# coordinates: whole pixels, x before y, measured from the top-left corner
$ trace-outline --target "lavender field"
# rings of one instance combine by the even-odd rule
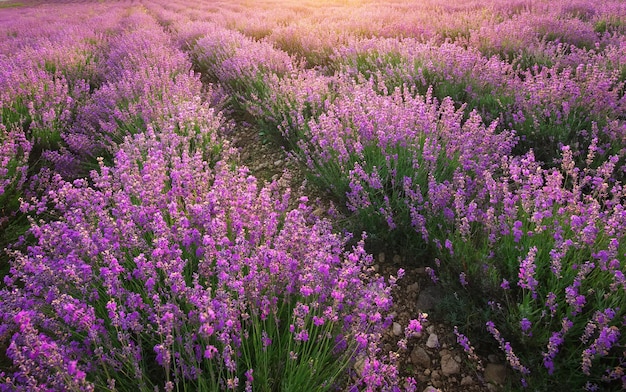
[[[82,1],[0,0],[0,391],[626,391],[626,4],[617,0],[157,0]],[[438,294],[432,307],[418,300],[426,292]]]

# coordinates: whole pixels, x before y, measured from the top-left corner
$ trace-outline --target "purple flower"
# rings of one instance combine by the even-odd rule
[[[453,256],[454,255],[453,246],[452,242],[448,239],[447,238],[444,242],[444,245],[447,250],[448,248],[449,254]]]
[[[539,283],[535,277],[535,269],[536,271],[535,259],[537,252],[537,247],[533,246],[529,251],[526,257],[520,264],[518,275],[519,280],[517,285],[530,291],[533,298],[536,298],[536,289]]]
[[[566,318],[562,320],[562,326],[561,330],[557,332],[553,332],[549,339],[547,347],[547,351],[542,353],[543,357],[543,363],[549,374],[553,374],[554,370],[554,359],[564,341],[564,336],[574,324],[568,319]]]
[[[549,292],[546,297],[546,301],[545,305],[550,311],[551,317],[553,317],[556,315],[556,311],[558,307],[557,296],[553,292]]]
[[[520,322],[520,327],[525,336],[532,336],[532,332],[530,332],[531,326],[532,328],[532,324],[527,318],[523,318]]]
[[[417,337],[421,336],[423,325],[422,325],[426,320],[426,315],[422,313],[419,315],[418,319],[411,319],[408,325],[405,329],[405,337],[408,339],[412,337]]]
[[[429,276],[433,283],[437,283],[439,280],[439,279],[436,275],[436,274],[433,268],[429,267],[426,267],[425,270],[426,272]]]
[[[468,283],[466,279],[466,274],[463,272],[462,271],[459,275],[459,282],[460,282],[463,287],[464,285],[464,287],[468,285]]]
[[[589,347],[583,350],[582,357],[582,369],[584,374],[589,375],[592,364],[592,360],[597,357],[605,356],[609,354],[609,350],[617,343],[621,335],[620,329],[616,326],[605,326],[600,330],[597,338]]]
[[[567,303],[571,308],[571,312],[572,316],[573,316],[581,312],[583,307],[586,303],[586,297],[583,295],[578,293],[578,287],[575,285],[571,285],[565,288],[565,294],[566,294],[565,298]]]
[[[474,348],[471,344],[469,340],[464,334],[460,333],[457,326],[454,326],[454,333],[456,336],[457,343],[461,346],[468,356],[470,360],[478,365],[479,370],[484,368],[481,360],[476,353]]]
[[[523,223],[521,221],[517,220],[514,222],[513,229],[514,240],[517,244],[519,242],[523,234],[522,227]]]
[[[491,321],[486,322],[487,329],[496,340],[499,343],[500,347],[505,354],[508,362],[513,369],[518,371],[524,375],[531,373],[529,369],[522,365],[520,360],[514,352],[509,342],[505,341],[502,337],[499,330],[495,326],[495,324]]]

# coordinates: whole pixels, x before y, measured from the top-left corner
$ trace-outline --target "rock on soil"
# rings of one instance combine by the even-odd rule
[[[446,350],[442,350],[441,354],[441,371],[443,375],[449,376],[459,374],[461,369],[460,363],[461,361],[460,357],[456,357]]]
[[[485,368],[484,377],[487,382],[499,385],[503,385],[506,381],[507,375],[507,370],[506,366],[502,364],[488,363]]]
[[[427,311],[435,308],[441,300],[443,296],[441,289],[433,285],[429,285],[420,292],[418,297],[416,307],[421,311]]]
[[[436,348],[439,346],[439,342],[438,337],[435,333],[431,333],[428,338],[427,342],[426,343],[426,347],[431,348],[431,349]]]
[[[411,360],[413,364],[419,366],[423,368],[430,368],[431,364],[431,359],[430,357],[424,348],[418,346],[413,349],[411,353]]]
[[[392,331],[395,337],[396,336],[401,336],[402,334],[402,328],[400,324],[396,322],[394,322],[392,326]]]

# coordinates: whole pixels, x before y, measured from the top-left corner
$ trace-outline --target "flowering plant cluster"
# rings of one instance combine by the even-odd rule
[[[60,139],[40,152],[52,164],[40,173],[27,166],[32,147],[19,126],[3,116],[2,190],[23,187],[28,180],[31,191],[22,201],[19,212],[30,217],[27,245],[8,250],[11,265],[0,290],[0,345],[11,366],[0,370],[0,390],[227,390],[329,390],[342,387],[392,391],[405,382],[409,391],[415,388],[414,379],[402,380],[395,363],[398,357],[381,352],[381,338],[391,322],[391,294],[396,278],[387,283],[371,269],[372,257],[364,251],[364,238],[347,247],[350,236],[335,234],[330,223],[313,215],[303,196],[296,208],[289,208],[290,192],[277,182],[261,186],[245,167],[238,167],[220,134],[230,129],[223,115],[209,105],[221,99],[219,87],[204,88],[188,59],[144,8],[121,6],[107,10],[117,16],[114,23],[108,23],[106,44],[101,42],[94,80],[64,78],[61,68],[39,72],[64,86],[83,85],[85,95],[58,127]],[[19,73],[6,69],[6,83],[24,88]],[[406,332],[408,340],[421,330],[422,318],[412,321]],[[41,95],[43,103],[69,94],[42,88],[53,96]],[[3,95],[8,108],[19,96]]]
[[[0,228],[4,227],[9,221],[13,214],[18,211],[19,205],[16,203],[27,178],[28,162],[32,144],[26,138],[22,130],[6,131],[6,127],[0,123],[1,138],[0,157],[0,205],[3,206],[0,215]]]
[[[291,389],[309,380],[323,380],[330,389],[349,370],[334,363],[338,355],[346,367],[355,356],[363,355],[369,367],[379,367],[376,349],[383,330],[389,323],[390,289],[381,279],[363,280],[371,260],[360,242],[351,252],[343,253],[345,239],[331,232],[327,222],[312,220],[304,199],[295,210],[287,211],[288,195],[279,194],[276,184],[261,188],[244,168],[233,170],[223,161],[212,170],[199,151],[189,151],[193,139],[162,131],[157,133],[149,127],[147,132],[127,138],[115,155],[115,165],[92,172],[93,188],[83,179],[67,182],[56,177],[56,191],[50,191],[47,202],[55,206],[49,212],[60,216],[52,222],[33,225],[31,231],[37,242],[26,252],[16,252],[2,295],[2,335],[12,337],[7,353],[18,370],[5,377],[4,387],[100,389],[132,384],[148,391],[156,386],[169,390],[175,386],[188,388],[235,389],[246,384],[263,389],[279,384]],[[362,373],[362,383],[384,385],[386,375],[373,370]],[[22,207],[35,210],[37,203]]]
[[[29,215],[31,236],[10,247],[10,267],[0,293],[0,340],[13,367],[3,370],[1,390],[188,389],[318,389],[415,390],[414,379],[401,379],[397,353],[382,353],[381,336],[390,323],[391,286],[375,275],[365,245],[401,246],[426,267],[433,280],[455,293],[452,309],[476,313],[480,322],[456,326],[457,341],[481,369],[477,346],[490,342],[520,376],[517,385],[543,389],[556,385],[589,390],[625,388],[626,277],[625,146],[626,124],[626,7],[622,1],[521,1],[449,2],[442,0],[321,5],[314,2],[284,1],[281,5],[153,0],[138,4],[45,5],[0,11],[0,75],[0,230]],[[305,197],[290,211],[289,193],[277,183],[261,184],[237,163],[222,135],[233,130],[227,116],[252,123],[287,147],[313,181],[342,205],[349,231],[368,233],[347,251],[348,238],[334,234],[329,222],[313,217]],[[420,333],[422,318],[411,321],[399,346]]]
[[[241,33],[229,33],[236,46],[262,48],[271,53],[230,85],[237,90],[236,105],[255,116],[255,121],[283,139],[313,178],[345,205],[353,229],[369,231],[369,238],[392,244],[394,237],[409,238],[429,264],[433,278],[461,293],[484,314],[483,325],[474,328],[489,335],[504,352],[511,367],[521,373],[521,385],[543,386],[566,379],[571,385],[591,389],[601,386],[623,385],[624,305],[623,193],[624,79],[619,63],[624,47],[619,23],[624,19],[624,9],[615,3],[598,6],[586,1],[571,7],[565,4],[507,5],[495,1],[482,9],[498,18],[462,19],[435,27],[440,35],[401,37],[382,33],[375,24],[367,34],[355,33],[345,39],[338,31],[329,50],[319,40],[323,33],[311,34],[310,27],[348,30],[369,10],[351,8],[337,24],[323,27],[310,21],[325,11],[317,10],[298,23],[286,11],[273,13],[266,26],[271,33],[256,41],[262,22],[255,20],[253,33],[235,21],[231,22]],[[285,56],[284,51],[307,60],[288,69],[274,66],[274,58]],[[214,60],[208,74],[219,80],[233,63]],[[202,63],[195,53],[208,51],[197,44],[189,47],[195,62]],[[476,353],[465,336],[457,330],[459,339],[474,357]],[[196,41],[204,46],[220,41],[208,35]],[[598,28],[610,19],[610,34]],[[220,13],[226,19],[243,10]],[[219,54],[224,45],[208,53]],[[275,27],[280,19],[287,27]],[[489,41],[491,34],[502,39]],[[574,376],[570,369],[582,369]]]
[[[65,149],[61,153],[51,154],[47,157],[57,164],[55,170],[76,175],[87,162],[94,166],[97,156],[110,157],[116,150],[125,135],[141,132],[149,122],[158,128],[172,127],[180,134],[196,135],[201,139],[198,147],[206,149],[207,153],[217,154],[219,145],[216,134],[203,130],[217,130],[216,122],[222,122],[208,103],[219,94],[219,89],[209,89],[208,94],[204,91],[199,76],[191,71],[189,62],[185,54],[171,45],[170,38],[146,11],[137,11],[123,19],[123,26],[117,38],[108,45],[107,56],[102,59],[102,75],[105,81],[79,108],[75,121],[64,133]]]
[[[120,17],[112,6],[108,18],[91,15],[87,8],[70,15],[68,5],[58,5],[58,15],[51,17],[47,12],[33,11],[19,16],[19,9],[12,9],[1,15],[0,34],[3,38],[0,47],[0,141],[2,145],[0,155],[0,244],[3,248],[19,238],[27,226],[26,218],[19,212],[20,198],[30,196],[31,180],[45,164],[43,158],[48,154],[56,154],[63,146],[63,135],[74,121],[80,106],[88,96],[91,88],[99,83],[98,61],[107,43],[103,32],[112,27]],[[6,271],[6,254],[0,255],[0,270]],[[76,22],[75,17],[87,21],[83,23]]]
[[[535,65],[521,68],[508,60],[496,56],[486,57],[475,47],[465,47],[456,42],[437,43],[432,41],[423,43],[413,39],[368,39],[359,40],[337,49],[328,68],[355,77],[373,78],[382,85],[381,92],[390,91],[407,84],[416,86],[423,95],[430,87],[439,100],[449,96],[459,103],[467,103],[469,111],[475,109],[487,120],[500,119],[500,131],[506,126],[516,130],[522,140],[516,150],[519,154],[533,148],[538,158],[550,165],[558,158],[560,145],[571,145],[582,151],[588,148],[593,137],[599,137],[603,159],[612,154],[624,155],[623,145],[624,79],[604,55],[588,52],[584,58],[580,58],[581,48],[570,49],[579,55],[548,66]],[[582,165],[583,157],[577,162]]]

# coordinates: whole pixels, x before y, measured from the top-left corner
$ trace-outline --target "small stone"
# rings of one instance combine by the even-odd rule
[[[485,368],[484,375],[486,381],[493,384],[502,385],[506,382],[507,374],[507,369],[505,365],[501,364],[488,363]]]
[[[326,212],[326,210],[322,207],[318,207],[313,211],[313,215],[320,217],[324,215]]]
[[[378,259],[379,263],[381,263],[381,264],[385,262],[385,253],[381,252],[380,254],[379,252]]]
[[[441,372],[445,375],[449,376],[454,375],[460,373],[461,368],[459,363],[455,361],[452,355],[448,354],[441,357]]]
[[[469,375],[462,378],[460,384],[462,386],[469,386],[474,384],[474,381],[471,376],[470,377]]]
[[[412,351],[410,355],[412,363],[415,365],[420,366],[426,368],[430,367],[431,363],[431,361],[430,357],[426,351],[421,347],[417,347],[412,350]]]
[[[487,390],[490,392],[499,392],[499,391],[498,387],[493,384],[489,383],[487,385]]]
[[[440,390],[434,387],[429,385],[430,386],[428,386],[422,391],[425,392],[441,392]]]
[[[402,328],[400,324],[396,322],[394,322],[392,326],[392,329],[393,335],[397,336],[401,336],[402,334]]]
[[[372,267],[374,271],[374,272],[378,272],[380,269],[380,268],[379,264],[374,264]]]
[[[431,372],[431,379],[435,380],[439,380],[441,378],[441,374],[436,370],[435,370]]]
[[[408,286],[407,287],[407,291],[410,293],[414,293],[418,292],[419,288],[419,284],[416,282]]]
[[[432,349],[438,347],[439,345],[438,337],[436,334],[432,333],[429,336],[427,341],[426,344],[427,347]]]
[[[402,259],[400,255],[394,255],[393,259],[393,263],[396,264],[400,264],[402,261]]]
[[[429,369],[425,369],[423,373],[424,375],[429,376],[431,375],[431,370]]]
[[[428,286],[423,289],[419,293],[417,301],[416,306],[419,311],[426,311],[435,308],[438,303],[440,302],[443,297],[443,292],[439,287],[433,286]]]
[[[433,325],[431,325],[427,327],[427,331],[430,335],[431,334],[435,333],[435,326]]]
[[[273,163],[275,167],[279,167],[278,166],[282,165],[283,161],[282,163],[282,160],[277,160]]]

